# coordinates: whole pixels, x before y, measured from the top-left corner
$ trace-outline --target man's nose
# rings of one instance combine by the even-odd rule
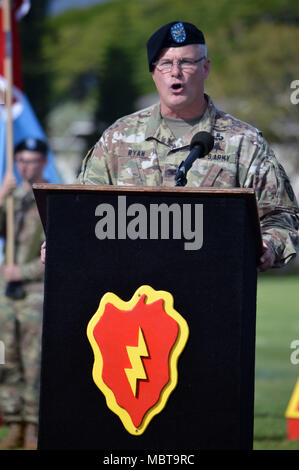
[[[180,76],[182,72],[181,73],[181,68],[177,62],[174,62],[172,66],[171,72],[172,76]]]

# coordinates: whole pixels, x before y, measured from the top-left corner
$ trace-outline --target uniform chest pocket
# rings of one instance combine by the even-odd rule
[[[200,186],[207,187],[236,187],[236,172],[228,169],[224,167],[219,164],[211,164],[207,169],[206,173],[203,178],[201,182]]]
[[[144,184],[144,180],[140,166],[137,158],[133,158],[129,156],[118,156],[117,161],[117,185],[140,185]]]
[[[156,154],[152,152],[149,153],[140,151],[141,155],[126,157],[119,157],[118,170],[118,180],[122,181],[117,184],[130,184],[152,186],[161,186],[161,167],[160,169],[158,158]]]

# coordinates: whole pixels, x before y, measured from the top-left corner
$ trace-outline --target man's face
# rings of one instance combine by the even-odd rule
[[[208,77],[210,68],[210,60],[206,58],[192,66],[192,70],[184,70],[175,63],[169,73],[161,73],[156,66],[152,75],[158,92],[160,97],[161,107],[161,111],[163,115],[171,117],[190,118],[196,117],[201,113],[204,101],[204,80]],[[175,61],[183,59],[199,60],[204,54],[198,44],[179,47],[169,48],[162,50],[159,60]]]
[[[42,179],[42,175],[44,167],[46,163],[46,159],[45,156],[38,152],[34,152],[27,150],[23,150],[15,154],[15,159],[18,171],[22,180],[26,181],[32,184]]]

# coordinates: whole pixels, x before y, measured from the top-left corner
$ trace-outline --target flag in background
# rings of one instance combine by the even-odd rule
[[[18,21],[30,11],[30,0],[15,0],[12,4],[12,16],[11,20],[12,38],[13,85],[12,93],[13,97],[12,113],[13,121],[13,131],[14,147],[23,140],[28,137],[33,137],[48,141],[30,103],[23,90],[23,83],[21,65],[21,54],[20,41],[18,31]],[[5,45],[5,36],[3,24],[3,1],[0,0],[0,185],[5,173],[6,165],[6,120],[5,97],[6,82],[4,73]],[[47,181],[51,183],[61,183],[63,182],[55,166],[54,156],[50,148],[47,155],[48,163],[44,171],[44,176]],[[3,259],[4,240],[0,236],[0,265]],[[15,169],[17,180],[20,181],[19,175]]]
[[[20,41],[18,31],[18,22],[30,9],[30,0],[17,0],[13,2],[11,23],[12,29],[12,39],[13,49],[12,53],[13,63],[13,103],[12,108],[14,147],[21,141],[28,137],[34,137],[42,140],[47,141],[45,134],[36,116],[26,95],[23,90],[23,83],[21,67],[21,54]],[[6,164],[6,113],[5,106],[1,105],[0,108],[0,183],[2,180],[5,172]],[[6,86],[6,81],[4,75],[5,43],[5,39],[3,27],[3,6],[1,6],[0,13],[0,90],[5,90]],[[48,163],[44,171],[44,176],[46,180],[52,183],[62,183],[61,178],[55,166],[54,156],[50,149],[47,155]]]

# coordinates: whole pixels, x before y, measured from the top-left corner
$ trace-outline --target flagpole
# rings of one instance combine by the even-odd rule
[[[5,102],[7,115],[6,124],[6,171],[13,175],[14,171],[13,166],[13,130],[12,107],[12,89],[13,85],[12,58],[12,43],[11,20],[11,9],[10,0],[4,0],[3,21],[5,40],[5,56],[4,67],[6,82]],[[14,264],[14,200],[12,194],[7,197],[6,204],[6,264]]]

